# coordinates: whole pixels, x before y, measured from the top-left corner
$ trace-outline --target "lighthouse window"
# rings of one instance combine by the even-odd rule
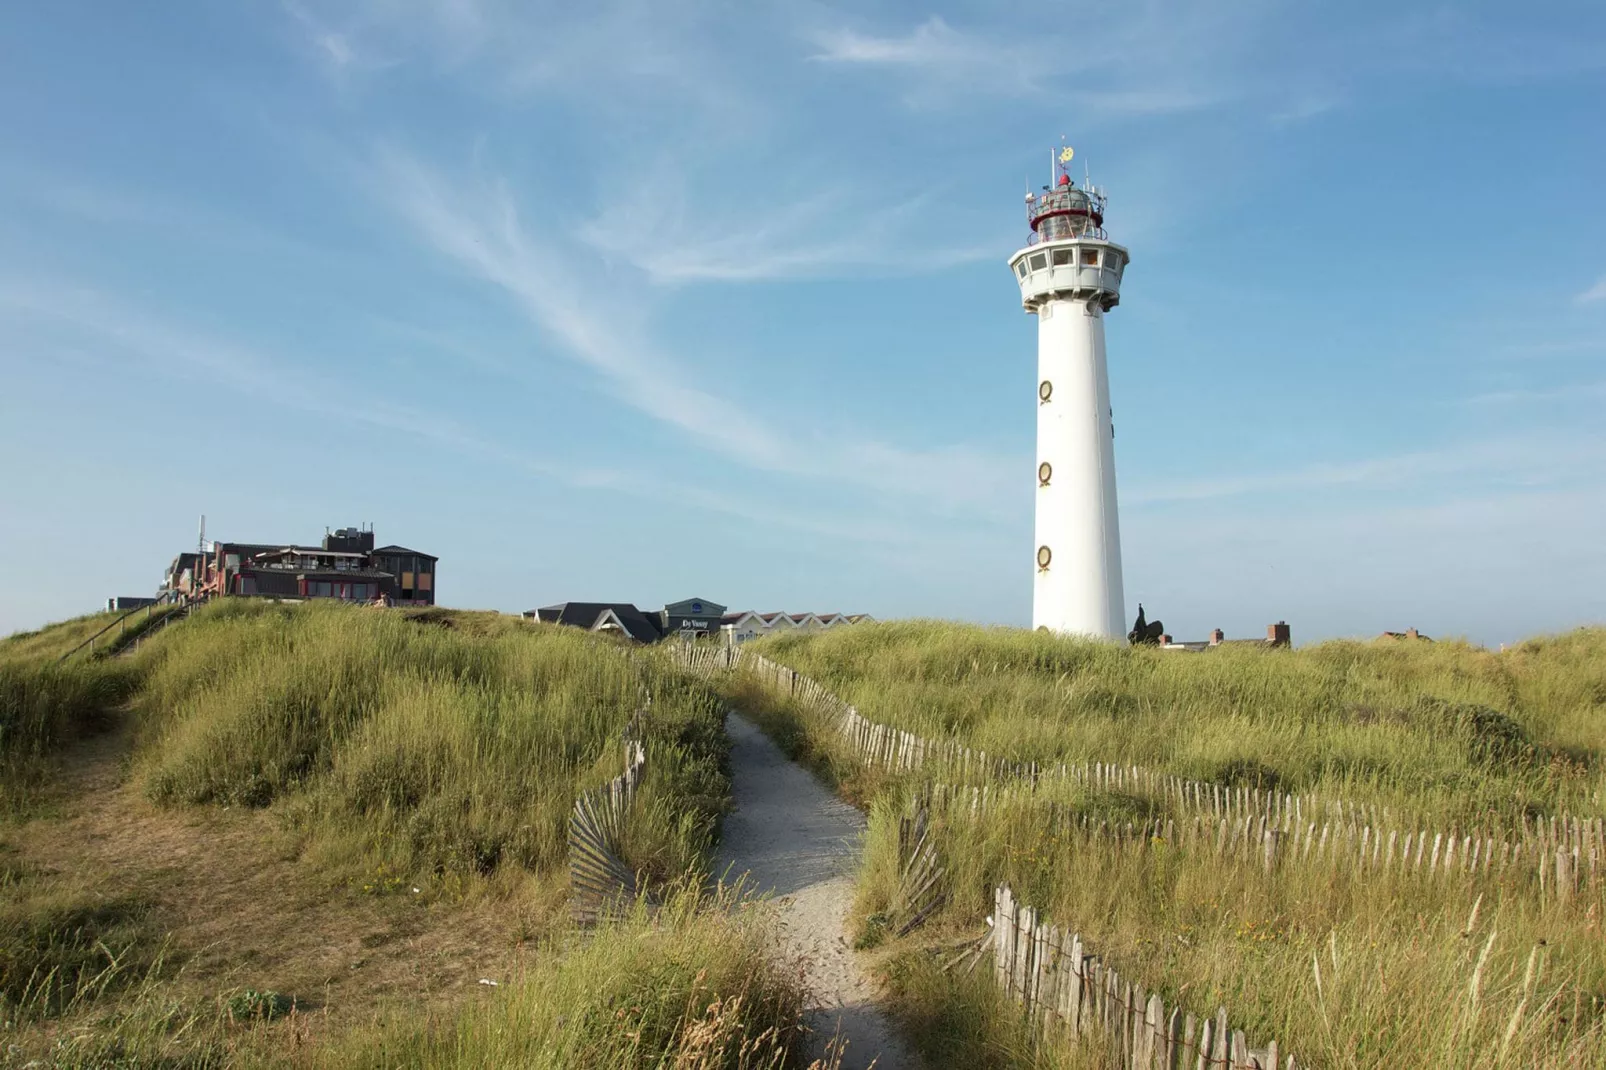
[[[1061,249],[1053,251],[1053,264],[1056,266],[1063,266],[1072,264],[1072,250],[1066,249]]]
[[[1051,382],[1047,380],[1040,381],[1039,392],[1040,401],[1045,402],[1050,400],[1053,390]]]
[[[1027,268],[1026,261],[1023,260],[1017,263],[1016,268],[1018,276],[1022,278],[1025,278],[1027,274]]]
[[[1046,461],[1040,464],[1038,471],[1038,477],[1040,486],[1048,486],[1052,475],[1052,466]]]
[[[1038,547],[1036,558],[1039,569],[1046,570],[1050,563],[1052,555],[1050,548],[1045,545]]]
[[[1037,253],[1030,256],[1030,266],[1033,271],[1040,270],[1046,267],[1047,262],[1045,253]]]
[[[1088,266],[1098,266],[1098,249],[1084,249],[1082,252],[1082,264]]]

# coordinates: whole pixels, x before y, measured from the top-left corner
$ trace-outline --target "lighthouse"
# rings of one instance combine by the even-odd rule
[[[1033,626],[1059,633],[1111,639],[1123,637],[1125,617],[1113,439],[1114,435],[1106,359],[1104,318],[1118,302],[1122,274],[1129,259],[1128,250],[1107,240],[1103,225],[1105,197],[1087,181],[1079,188],[1066,169],[1073,155],[1068,145],[1055,155],[1050,185],[1025,197],[1031,233],[1028,244],[1010,257],[1025,311],[1037,317],[1036,442]]]

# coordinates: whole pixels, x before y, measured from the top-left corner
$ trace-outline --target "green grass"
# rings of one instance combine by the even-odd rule
[[[0,1038],[45,1066],[450,1065],[765,1067],[781,1066],[797,1039],[802,993],[796,970],[775,965],[759,918],[681,890],[698,884],[728,799],[727,744],[720,696],[672,668],[662,654],[578,631],[489,614],[230,600],[211,604],[126,657],[54,659],[103,621],[78,621],[0,644],[0,759],[40,788],[77,760],[76,741],[114,725],[126,726],[126,777],[133,793],[197,830],[227,809],[266,812],[287,835],[281,850],[325,896],[392,896],[413,915],[505,899],[513,938],[529,949],[528,970],[464,1009],[407,1008],[305,1048],[303,1011],[252,977],[191,976],[198,949],[169,945],[160,902],[142,894],[112,895],[0,856]],[[566,821],[577,795],[623,770],[622,728],[648,695],[646,777],[627,824],[622,853],[669,905],[579,940],[560,919],[567,860]],[[18,820],[58,820],[18,809]]]
[[[161,937],[149,923],[150,903],[141,895],[101,888],[84,888],[72,880],[31,871],[11,857],[6,847],[0,843],[0,1022],[55,1017],[119,989],[155,968],[161,952]]]
[[[1438,823],[1538,814],[1606,812],[1606,769],[1602,763],[1602,719],[1606,717],[1606,628],[1526,641],[1501,654],[1459,643],[1333,642],[1291,650],[1224,648],[1198,655],[1084,642],[1027,631],[902,622],[764,640],[755,649],[818,680],[869,718],[935,738],[954,738],[991,754],[1036,761],[1085,760],[1150,765],[1188,778],[1373,802]]]
[[[93,613],[50,624],[39,629],[15,633],[0,639],[0,660],[58,658],[72,650],[122,616],[125,611]]]
[[[48,785],[54,757],[63,746],[106,728],[113,709],[128,699],[138,685],[138,672],[123,661],[75,660],[59,665],[53,657],[0,660],[0,817],[27,814]]]
[[[988,986],[940,972],[931,948],[980,931],[999,882],[1060,926],[1077,929],[1110,964],[1201,1016],[1225,1004],[1254,1041],[1272,1038],[1313,1065],[1606,1066],[1602,998],[1606,996],[1605,894],[1597,886],[1564,905],[1536,893],[1531,873],[1434,882],[1406,875],[1358,875],[1342,865],[1288,863],[1269,874],[1258,864],[1161,843],[1138,849],[1108,837],[1065,834],[1050,822],[1049,800],[1071,813],[1121,820],[1165,812],[1156,801],[1060,785],[991,810],[979,821],[957,815],[937,821],[936,836],[951,899],[926,930],[885,946],[895,1007],[929,1039],[974,1024],[992,1066],[1045,1065],[1044,1058],[1083,1058],[1080,1047],[1024,1052],[994,1026]],[[1120,761],[1223,784],[1253,784],[1386,805],[1444,827],[1473,820],[1512,828],[1527,814],[1600,813],[1602,718],[1606,713],[1606,629],[1586,629],[1493,653],[1461,644],[1332,643],[1294,650],[1220,650],[1197,656],[1083,643],[1025,632],[911,622],[768,640],[756,649],[819,680],[870,718],[1022,760]],[[871,828],[857,911],[862,920],[888,913],[897,895],[896,823],[915,781],[860,767],[832,735],[830,719],[813,707],[757,692],[751,676],[729,686],[766,727],[871,810]]]
[[[485,615],[410,614],[340,606],[287,606],[239,601],[213,604],[133,658],[142,673],[134,772],[149,798],[161,805],[278,806],[328,862],[357,859],[407,872],[489,873],[505,864],[535,872],[560,868],[566,856],[566,821],[576,793],[618,774],[624,761],[620,730],[648,690],[654,697],[646,728],[651,759],[629,860],[662,880],[678,876],[708,847],[727,790],[718,698],[666,669],[654,655],[606,643],[578,630],[534,625]]]
[[[313,1067],[396,1066],[437,1068],[524,1067],[538,1069],[668,1067],[690,1070],[774,1070],[790,1065],[801,1036],[800,1017],[806,993],[796,966],[775,961],[769,951],[771,936],[757,915],[702,901],[695,892],[681,891],[656,915],[640,909],[622,924],[605,929],[569,954],[540,964],[531,973],[500,988],[481,1006],[440,1019],[428,1018],[347,1036],[311,1059]]]

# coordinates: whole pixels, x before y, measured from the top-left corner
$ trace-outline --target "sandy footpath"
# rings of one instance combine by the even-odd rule
[[[873,1062],[877,1070],[913,1070],[920,1065],[899,1038],[890,1022],[875,1005],[873,983],[852,950],[845,922],[853,894],[853,878],[866,819],[854,808],[838,799],[804,769],[787,758],[757,727],[733,712],[728,718],[735,812],[726,818],[717,871],[733,879],[745,872],[756,891],[772,893],[779,911],[782,937],[788,949],[807,957],[807,978],[818,1002],[810,1013],[811,1058],[822,1056],[826,1043],[839,1031],[848,1041],[844,1068],[862,1070]]]

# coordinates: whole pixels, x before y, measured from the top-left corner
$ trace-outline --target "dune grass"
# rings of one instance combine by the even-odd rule
[[[1102,820],[1161,814],[1156,802],[1063,784],[972,818],[954,814],[937,821],[936,840],[947,873],[948,905],[921,933],[885,945],[895,1006],[933,1045],[957,1021],[991,1034],[987,986],[937,970],[931,949],[979,932],[999,882],[1059,925],[1077,929],[1111,964],[1201,1015],[1225,1004],[1253,1038],[1279,1038],[1285,1049],[1314,1065],[1606,1066],[1602,998],[1606,993],[1602,889],[1586,889],[1566,905],[1537,895],[1529,878],[1433,881],[1322,864],[1261,865],[1162,842],[1135,848],[1110,837],[1068,835],[1052,823],[1046,802]],[[1512,827],[1526,814],[1599,813],[1601,717],[1606,714],[1606,629],[1586,629],[1493,653],[1461,644],[1334,643],[1296,650],[1222,649],[1199,656],[1080,643],[1033,633],[912,622],[766,640],[758,650],[819,680],[870,718],[1021,759],[1127,761],[1225,785],[1251,784],[1379,803],[1447,825],[1469,821]],[[864,943],[874,944],[897,895],[896,825],[918,780],[862,767],[833,738],[829,717],[738,676],[728,683],[734,697],[786,745],[871,809],[871,829],[858,905]],[[985,1047],[996,1065],[1044,1065],[1045,1052],[1012,1050],[1005,1034]],[[1052,1043],[1053,1058],[1083,1057]]]
[[[795,1064],[806,992],[798,965],[779,962],[772,957],[767,920],[732,903],[709,903],[694,889],[682,889],[656,914],[641,908],[621,924],[603,930],[567,955],[543,961],[481,1005],[446,1017],[381,1027],[342,1038],[308,1060],[312,1067],[399,1066],[430,1068],[529,1067],[534,1069],[672,1067],[678,1070],[775,1070]]]
[[[989,753],[1026,760],[1085,760],[1145,764],[1195,779],[1376,802],[1394,811],[1444,823],[1518,819],[1521,814],[1606,812],[1601,723],[1606,714],[1606,629],[1596,628],[1527,641],[1499,654],[1462,643],[1332,642],[1290,650],[1226,647],[1198,655],[1084,642],[1033,632],[920,622],[900,622],[764,640],[755,649],[820,681],[868,717],[931,737],[955,738]]]
[[[632,712],[653,696],[646,728],[652,759],[632,840],[633,862],[662,880],[679,875],[707,849],[726,793],[719,700],[712,692],[668,671],[652,653],[629,650],[578,631],[483,615],[412,614],[348,607],[234,601],[214,604],[132,659],[141,671],[134,772],[149,798],[161,805],[276,806],[310,837],[310,846],[332,865],[343,859],[398,872],[433,871],[486,874],[505,864],[540,873],[560,866],[566,855],[566,819],[576,793],[619,773],[624,758],[620,731]]]
[[[125,611],[101,611],[53,623],[38,629],[16,633],[0,638],[0,660],[58,658],[72,650],[123,615]]]
[[[454,1065],[768,1067],[783,1065],[797,1040],[802,995],[797,971],[773,963],[760,919],[694,893],[729,795],[722,699],[672,668],[662,654],[579,631],[488,614],[230,600],[211,604],[124,658],[54,660],[89,622],[11,645],[0,663],[0,756],[46,777],[75,759],[74,741],[114,724],[125,728],[127,791],[196,829],[226,809],[265,812],[287,836],[271,849],[298,866],[287,896],[394,897],[399,924],[468,903],[504,902],[527,975],[504,982],[483,1006],[413,1007],[346,1034],[298,1023],[299,1010],[261,1020],[237,1007],[289,1007],[288,996],[240,988],[233,975],[193,974],[197,949],[167,941],[161,903],[107,886],[85,888],[0,853],[0,1040],[48,1066]],[[614,777],[623,767],[622,729],[649,696],[646,777],[627,825],[622,854],[669,903],[580,941],[563,920],[567,817],[577,793]]]

